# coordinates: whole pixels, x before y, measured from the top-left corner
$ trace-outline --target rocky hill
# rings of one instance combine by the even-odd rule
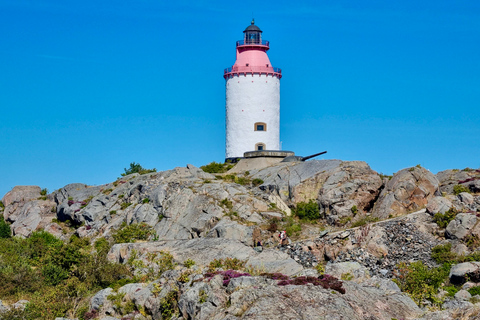
[[[480,314],[480,285],[480,252],[476,251],[480,243],[480,170],[446,170],[435,175],[420,166],[403,169],[390,177],[377,174],[365,162],[332,160],[281,163],[243,172],[234,169],[224,174],[211,174],[191,165],[169,171],[127,175],[111,183],[99,186],[74,183],[48,194],[37,186],[16,186],[2,198],[2,214],[13,236],[30,239],[43,230],[66,243],[72,243],[73,239],[88,239],[89,243],[108,242],[107,263],[124,266],[129,273],[113,284],[104,282],[94,293],[86,288],[82,294],[76,294],[76,304],[61,315],[70,319],[421,319],[476,319]],[[36,309],[24,292],[18,302],[19,294],[0,296],[0,312],[6,318]],[[290,244],[278,246],[278,230],[288,231]],[[66,273],[75,274],[80,283],[85,276],[78,272],[78,265],[71,263]],[[7,257],[0,252],[0,280],[5,272]],[[44,279],[51,279],[40,262],[35,268],[41,268]],[[101,251],[97,245],[88,255],[96,256]],[[71,280],[66,274],[56,285]],[[52,320],[60,315],[50,313]],[[264,246],[255,247],[260,240]]]

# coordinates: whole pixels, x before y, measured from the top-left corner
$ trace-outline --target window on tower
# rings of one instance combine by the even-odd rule
[[[257,151],[261,151],[266,150],[266,147],[264,143],[257,143],[255,146],[255,150]]]
[[[254,127],[254,131],[266,131],[267,129],[266,123],[260,122],[256,122],[258,123],[255,123]]]

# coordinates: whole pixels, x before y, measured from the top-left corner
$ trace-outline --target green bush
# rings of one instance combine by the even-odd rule
[[[5,206],[1,200],[0,202],[0,210],[4,210],[5,208]]]
[[[447,296],[451,297],[455,297],[453,296],[459,291],[456,287],[452,285],[453,286],[445,286],[443,289],[448,292]]]
[[[467,290],[472,296],[479,295],[480,295],[480,286],[476,286],[474,287],[473,287]]]
[[[451,208],[443,214],[439,212],[434,215],[434,220],[440,228],[446,228],[451,221],[454,220],[457,214],[457,212],[453,207]]]
[[[151,169],[146,169],[142,167],[139,163],[132,162],[131,164],[130,162],[130,167],[129,169],[125,168],[124,169],[125,172],[120,175],[123,176],[124,176],[135,173],[144,174],[150,173],[152,172],[156,172],[156,170],[155,168]]]
[[[131,279],[132,275],[125,265],[109,262],[106,257],[109,247],[108,241],[101,238],[95,244],[95,251],[88,239],[72,236],[69,243],[64,243],[45,231],[33,232],[31,237],[26,239],[16,238],[0,238],[0,300],[18,300],[20,296],[30,301],[25,310],[21,313],[21,317],[14,318],[12,314],[0,314],[0,319],[45,319],[50,320],[70,314],[73,319],[81,316],[80,311],[84,312],[90,295],[123,279]]]
[[[232,168],[233,168],[234,165],[227,163],[221,163],[211,162],[210,164],[199,167],[205,172],[210,173],[222,173],[226,172]]]
[[[48,193],[48,189],[46,188],[42,188],[40,193],[42,196],[46,196]]]
[[[354,205],[351,207],[351,211],[354,217],[355,217],[358,212],[358,209],[356,205]]]
[[[254,186],[258,186],[264,183],[264,181],[262,179],[256,178],[252,180],[252,185]]]
[[[185,263],[183,263],[186,268],[189,268],[193,266],[194,264],[195,266],[195,261],[191,259],[188,259],[183,262]]]
[[[155,234],[155,230],[150,226],[144,223],[138,224],[131,224],[127,226],[126,223],[123,223],[120,229],[116,231],[112,234],[113,240],[114,238],[115,243],[131,243],[137,240],[148,240],[151,236]]]
[[[295,215],[299,217],[301,219],[311,220],[315,220],[320,218],[320,211],[317,203],[312,200],[311,199],[308,203],[304,202],[299,202],[296,207],[295,211]]]
[[[458,257],[457,257],[456,253],[452,252],[451,251],[452,244],[449,242],[443,245],[438,245],[433,248],[431,254],[432,259],[433,259],[438,263],[453,263],[457,262]]]
[[[10,225],[6,223],[3,217],[3,215],[0,215],[0,238],[10,238],[11,236],[11,230]]]
[[[450,270],[450,265],[446,264],[440,267],[431,269],[421,261],[417,261],[409,264],[403,262],[397,265],[396,276],[393,280],[399,287],[402,291],[407,293],[419,306],[423,305],[424,301],[428,300],[434,304],[439,305],[443,302],[436,297],[439,286],[447,280]]]
[[[463,192],[471,193],[470,189],[463,185],[455,185],[453,188],[453,192],[456,196],[457,195]]]

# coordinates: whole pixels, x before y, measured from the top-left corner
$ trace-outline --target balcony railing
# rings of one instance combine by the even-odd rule
[[[236,46],[253,45],[259,45],[269,47],[269,41],[265,40],[261,40],[261,41],[251,39],[253,40],[246,40],[248,41],[242,40],[240,40],[236,42]]]
[[[276,67],[256,66],[233,66],[235,67],[231,67],[224,69],[224,78],[226,78],[234,75],[243,74],[262,74],[276,76],[280,78],[282,77],[282,71],[281,69]]]

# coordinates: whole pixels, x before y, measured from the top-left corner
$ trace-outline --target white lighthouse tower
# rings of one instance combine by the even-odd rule
[[[266,52],[269,48],[269,42],[262,39],[262,32],[252,19],[251,25],[244,30],[244,40],[236,42],[236,60],[234,66],[224,70],[224,77],[226,81],[226,160],[243,157],[245,152],[251,151],[274,150],[280,150],[280,89],[281,69],[272,66]]]

